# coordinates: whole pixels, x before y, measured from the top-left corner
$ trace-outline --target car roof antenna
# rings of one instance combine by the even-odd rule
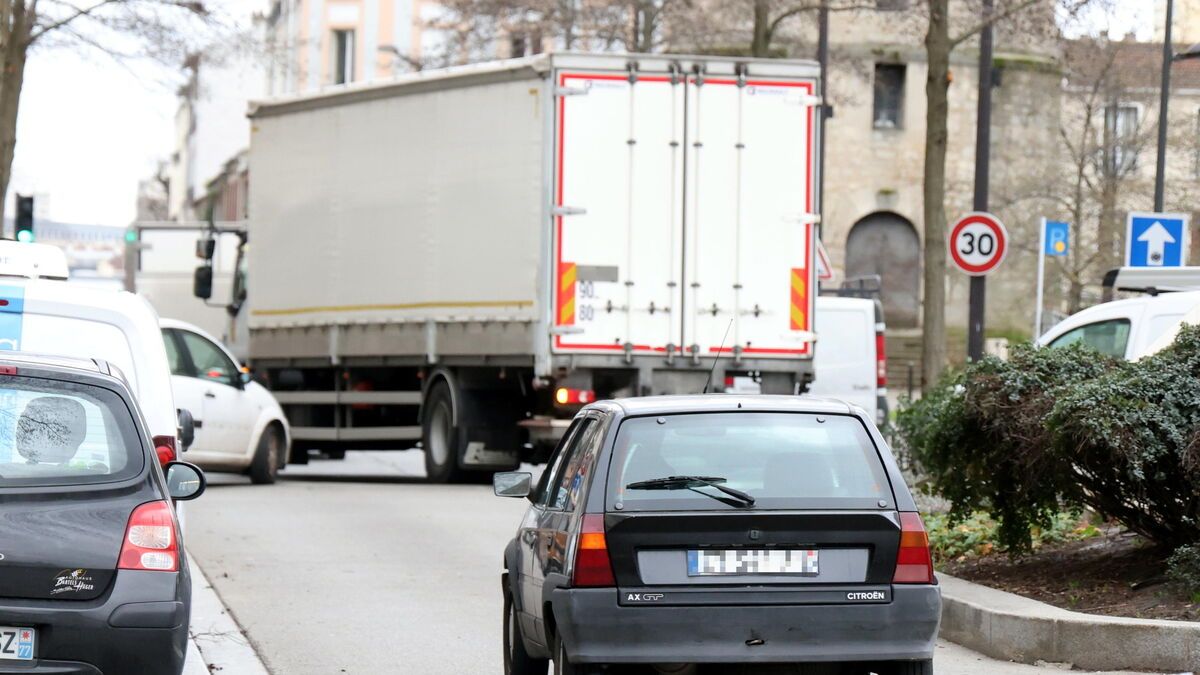
[[[707,394],[709,386],[720,356],[732,325],[733,319],[731,318],[716,354],[714,357],[712,366],[708,375],[703,389],[701,394]]]

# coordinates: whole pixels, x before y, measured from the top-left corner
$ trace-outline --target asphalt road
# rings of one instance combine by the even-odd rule
[[[275,486],[252,486],[244,477],[212,475],[208,492],[188,507],[186,545],[269,668],[277,674],[501,673],[499,574],[503,549],[527,502],[493,497],[489,485],[435,486],[422,483],[423,469],[419,452],[350,453],[345,461],[315,461],[306,466],[289,467]],[[1053,666],[1034,667],[991,660],[952,644],[941,642],[934,665],[940,675],[1045,675],[1058,669]]]

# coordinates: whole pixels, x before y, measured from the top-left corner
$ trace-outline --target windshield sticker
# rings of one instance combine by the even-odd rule
[[[83,569],[76,569],[72,570],[64,570],[57,575],[54,580],[54,586],[50,595],[57,595],[65,593],[74,593],[95,591],[95,586],[93,577],[89,575],[87,570]]]

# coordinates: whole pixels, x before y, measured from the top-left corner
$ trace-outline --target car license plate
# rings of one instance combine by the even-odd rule
[[[36,631],[32,628],[0,626],[0,660],[33,660]]]
[[[688,550],[688,576],[770,574],[781,575],[818,576],[818,550],[745,549],[719,550]]]

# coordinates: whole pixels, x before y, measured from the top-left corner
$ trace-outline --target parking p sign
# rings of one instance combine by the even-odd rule
[[[1188,216],[1182,214],[1146,213],[1130,212],[1127,222],[1125,267],[1179,267],[1185,265],[1188,245]]]

